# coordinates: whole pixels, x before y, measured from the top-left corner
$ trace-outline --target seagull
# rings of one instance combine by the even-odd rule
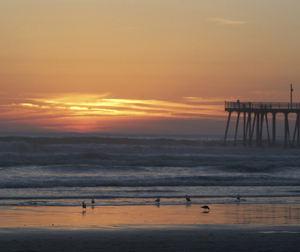
[[[158,197],[155,201],[158,203],[160,203],[160,198]]]
[[[210,210],[209,206],[205,205],[204,206],[200,207],[204,209],[204,212],[209,212]]]
[[[240,195],[238,193],[237,200],[240,200]]]
[[[84,201],[82,203],[82,208],[85,209],[86,209],[86,205]]]
[[[189,202],[192,200],[186,195],[186,201]]]
[[[91,202],[93,205],[95,202],[93,198]]]

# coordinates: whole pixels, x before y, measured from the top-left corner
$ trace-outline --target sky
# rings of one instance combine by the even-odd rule
[[[290,97],[289,88],[293,84],[293,102],[300,102],[300,32],[299,0],[144,0],[0,0],[0,132],[56,132],[154,134],[224,134],[228,114],[224,110],[224,101],[281,102],[289,102]]]

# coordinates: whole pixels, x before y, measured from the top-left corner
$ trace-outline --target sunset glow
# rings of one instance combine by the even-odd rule
[[[223,134],[227,116],[224,110],[224,101],[281,102],[289,102],[289,85],[293,82],[294,92],[294,101],[300,101],[300,78],[298,66],[300,57],[298,29],[300,19],[297,10],[300,6],[297,0],[279,1],[208,1],[159,1],[143,2],[135,0],[98,1],[86,0],[45,1],[29,0],[27,1],[0,1],[1,30],[0,53],[0,117],[1,121],[0,128],[1,132],[24,131],[121,132],[193,134]]]
[[[102,131],[96,125],[105,123],[107,131],[110,124],[114,124],[118,121],[122,121],[127,120],[132,122],[142,120],[149,120],[157,118],[182,119],[201,119],[218,117],[223,115],[223,105],[217,105],[213,102],[198,98],[182,98],[182,102],[170,102],[155,100],[141,100],[119,99],[112,99],[94,95],[82,95],[82,101],[78,100],[78,95],[68,94],[64,97],[60,96],[56,98],[40,99],[26,99],[27,102],[2,105],[8,111],[0,115],[7,120],[17,121],[21,124],[26,124],[29,119],[32,124],[34,122],[44,129],[69,130],[71,129],[82,132],[89,132],[95,130]],[[50,126],[49,119],[58,126]]]

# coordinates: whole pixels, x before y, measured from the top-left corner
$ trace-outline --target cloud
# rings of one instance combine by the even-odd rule
[[[9,121],[12,123],[26,124],[35,126],[40,125],[41,128],[48,129],[52,127],[59,129],[58,124],[64,125],[60,130],[77,128],[82,131],[89,131],[93,130],[94,125],[103,124],[106,122],[107,126],[111,121],[111,125],[115,124],[115,120],[130,120],[128,121],[156,120],[160,117],[160,120],[171,120],[218,119],[223,116],[224,105],[219,100],[215,99],[211,100],[198,97],[183,97],[180,101],[174,102],[160,100],[124,99],[110,98],[108,94],[99,95],[91,94],[61,94],[57,96],[38,98],[26,98],[21,101],[8,103],[0,106],[4,110],[0,111],[0,119]]]
[[[232,20],[219,18],[210,18],[208,19],[207,20],[207,21],[213,23],[217,25],[243,25],[249,23],[245,21]]]
[[[212,104],[217,105],[224,104],[224,99],[216,98],[212,98],[208,99],[200,97],[183,97],[184,100],[188,102],[202,104]]]
[[[172,117],[176,118],[183,117],[196,117],[204,114],[211,115],[218,115],[223,108],[223,101],[221,103],[216,100],[209,100],[196,97],[184,97],[182,102],[174,102],[158,100],[147,100],[125,99],[116,99],[108,98],[106,94],[102,96],[86,94],[67,94],[56,97],[42,98],[27,98],[25,102],[15,103],[10,105],[13,110],[18,112],[22,111],[26,114],[30,113],[34,114],[51,115],[55,114],[59,117],[90,116],[147,116]]]

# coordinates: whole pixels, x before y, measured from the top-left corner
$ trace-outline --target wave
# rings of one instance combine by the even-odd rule
[[[121,196],[120,197],[102,196],[95,197],[91,195],[84,195],[86,196],[62,197],[7,197],[0,198],[0,206],[76,206],[81,208],[81,202],[85,201],[87,205],[92,207],[103,206],[136,205],[153,205],[160,206],[153,200],[157,198],[153,195],[148,197]],[[206,204],[272,204],[276,203],[279,204],[286,204],[286,202],[297,204],[297,196],[293,195],[263,195],[248,194],[248,196],[244,195],[241,201],[237,202],[234,196],[199,196],[193,195],[191,204],[186,204],[185,199],[182,195],[173,195],[161,197],[161,205],[186,205],[187,208],[191,205],[203,205],[203,201]],[[92,197],[96,201],[95,205],[90,204]]]
[[[52,196],[48,197],[42,196],[37,196],[31,197],[33,196],[15,197],[0,197],[0,200],[33,200],[37,201],[44,200],[54,200],[58,199],[62,200],[67,199],[81,199],[86,198],[88,199],[93,198],[96,200],[105,200],[126,199],[132,199],[130,200],[139,199],[152,199],[155,197],[151,196],[129,196],[131,197],[125,196],[111,196],[107,195],[101,196],[93,196],[89,195],[87,196]],[[275,197],[279,198],[286,197],[296,197],[298,196],[292,194],[284,195],[254,195],[250,194],[246,196],[244,194],[243,197],[244,198],[250,197],[255,198],[267,198],[271,197],[275,198]],[[234,196],[223,195],[213,196],[193,195],[192,197],[191,195],[192,201],[192,202],[196,199],[217,198],[237,198]],[[164,199],[184,199],[185,201],[185,196],[179,195],[171,195],[162,197]]]
[[[87,165],[96,169],[108,169],[131,170],[144,169],[144,167],[183,167],[187,169],[202,167],[207,167],[212,170],[218,170],[224,172],[256,173],[288,171],[299,169],[300,160],[300,156],[263,156],[243,155],[237,156],[223,155],[196,153],[191,153],[187,154],[183,152],[179,153],[168,152],[167,150],[161,151],[154,150],[141,152],[130,151],[123,153],[123,149],[118,148],[115,153],[111,153],[104,148],[100,148],[96,153],[94,148],[92,152],[73,152],[69,153],[63,152],[34,152],[28,153],[0,152],[0,168],[11,167],[44,166],[55,168],[57,165],[62,170],[67,169],[71,172],[72,169],[76,170],[78,165]]]
[[[300,177],[300,161],[299,150],[251,148],[241,148],[214,146],[206,146],[196,139],[138,138],[116,138],[90,137],[50,138],[0,137],[0,170],[2,175],[0,179],[0,188],[43,188],[66,187],[106,187],[110,186],[114,187],[177,186],[223,186],[266,185],[270,186],[299,185]]]
[[[251,177],[245,176],[230,176],[226,177],[222,176],[186,176],[171,178],[151,178],[141,179],[140,177],[126,178],[121,178],[94,176],[95,177],[63,178],[58,178],[56,177],[52,179],[46,178],[39,178],[27,180],[26,178],[17,180],[13,179],[0,182],[0,188],[55,188],[62,187],[66,188],[103,187],[165,187],[192,186],[300,186],[300,182],[298,178],[291,178],[263,176],[255,176]]]
[[[56,144],[54,145],[61,144],[115,144],[138,145],[167,145],[176,146],[180,145],[189,146],[199,146],[203,141],[192,139],[188,139],[162,138],[149,138],[127,137],[100,137],[96,136],[84,137],[32,137],[10,136],[5,137],[0,137],[0,142],[5,143],[12,143],[21,142],[26,143],[32,145],[51,145]]]
[[[0,137],[0,153],[71,153],[88,153],[92,152],[117,153],[158,153],[160,152],[165,153],[182,154],[180,153],[192,154],[221,155],[232,155],[236,156],[245,155],[250,155],[267,156],[271,155],[276,156],[295,156],[299,155],[299,149],[268,148],[262,148],[250,147],[252,148],[223,146],[223,141],[214,139],[210,140],[206,140],[194,138],[155,138],[121,137],[55,137],[23,137],[11,136],[9,137]]]

